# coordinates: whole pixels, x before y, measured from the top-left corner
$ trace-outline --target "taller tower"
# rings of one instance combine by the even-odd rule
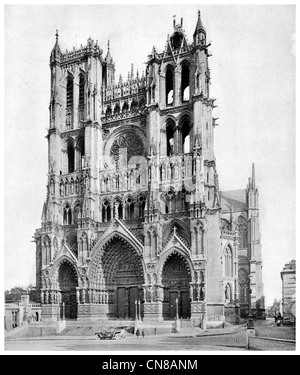
[[[115,67],[109,46],[105,59],[97,43],[89,38],[86,46],[62,54],[58,42],[58,32],[50,60],[51,79],[50,124],[48,132],[49,160],[47,195],[43,210],[42,225],[35,233],[37,261],[37,287],[40,293],[44,319],[56,319],[62,301],[66,306],[66,316],[70,318],[108,319],[112,318],[135,319],[137,305],[143,320],[156,320],[179,318],[195,318],[203,326],[210,321],[224,321],[225,316],[235,316],[239,311],[238,260],[238,233],[231,228],[223,232],[220,198],[214,148],[215,120],[212,116],[215,101],[210,96],[209,46],[199,12],[192,43],[188,42],[183,26],[183,20],[178,24],[174,19],[172,34],[168,35],[164,49],[160,52],[154,47],[148,57],[146,74],[134,74],[133,65],[127,80],[115,82]],[[257,214],[254,207],[250,214],[254,224]],[[259,267],[258,251],[256,249],[255,267]],[[253,239],[253,246],[257,249],[257,240]],[[257,277],[257,296],[260,281]]]

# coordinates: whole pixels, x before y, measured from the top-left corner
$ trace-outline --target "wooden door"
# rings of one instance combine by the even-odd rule
[[[136,287],[131,287],[129,290],[129,318],[134,319],[135,319],[135,309],[136,309],[135,305],[135,301],[138,300],[138,288]]]
[[[176,317],[176,298],[178,298],[178,293],[176,292],[170,292],[169,298],[170,308],[170,313],[169,317],[172,319]]]
[[[125,295],[126,291],[125,288],[118,288],[117,293],[117,317],[120,318],[125,318],[126,314],[125,301]]]
[[[189,318],[190,316],[190,300],[189,291],[183,291],[182,293],[181,291],[180,306],[180,310],[179,317],[182,318]]]

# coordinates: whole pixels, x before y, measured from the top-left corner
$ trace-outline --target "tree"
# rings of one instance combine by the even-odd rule
[[[21,296],[25,294],[29,294],[29,297],[30,301],[37,301],[36,289],[35,286],[34,286],[30,284],[27,288],[25,288],[17,286],[5,291],[5,301],[6,303],[11,302],[20,302],[21,298]]]

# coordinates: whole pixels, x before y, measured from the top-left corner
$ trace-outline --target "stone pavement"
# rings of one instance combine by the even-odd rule
[[[133,351],[137,352],[152,351],[181,351],[246,351],[246,329],[245,325],[239,325],[223,328],[203,330],[196,328],[184,328],[178,333],[170,333],[159,335],[149,335],[144,338],[141,337],[137,338],[132,334],[128,334],[126,338],[121,340],[96,340],[95,335],[85,336],[59,336],[37,337],[5,340],[5,350],[38,351],[97,351],[97,353],[111,351]],[[250,339],[250,350],[279,351],[291,351],[295,350],[295,343],[292,338],[293,337],[293,327],[273,327],[272,322],[267,321],[255,322],[255,328],[257,331],[257,336]],[[273,337],[279,334],[286,339]],[[277,331],[273,328],[281,328]]]

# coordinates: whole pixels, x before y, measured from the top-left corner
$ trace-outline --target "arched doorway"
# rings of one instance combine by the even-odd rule
[[[76,287],[78,287],[77,273],[73,265],[66,261],[61,264],[58,271],[58,280],[59,286],[61,293],[62,299],[62,303],[65,303],[65,315],[66,319],[77,319],[77,310],[76,291]]]
[[[99,285],[101,289],[107,290],[114,296],[108,303],[109,316],[125,319],[135,319],[135,300],[143,300],[143,295],[144,273],[141,258],[134,249],[127,241],[120,237],[116,236],[104,247],[100,261],[97,266],[96,275],[95,283]]]
[[[174,319],[176,316],[176,299],[178,299],[178,312],[179,318],[190,318],[190,312],[191,314],[189,287],[191,281],[191,277],[188,265],[183,257],[178,253],[174,251],[167,259],[164,264],[162,272],[162,282],[164,289],[163,314],[163,317],[167,319]]]

